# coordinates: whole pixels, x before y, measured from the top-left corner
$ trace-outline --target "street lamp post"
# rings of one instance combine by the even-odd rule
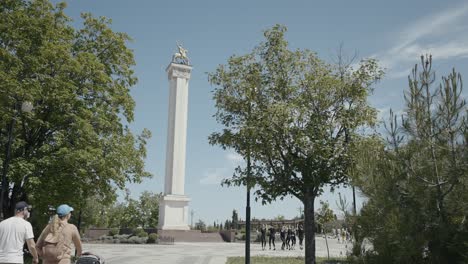
[[[250,146],[249,149],[247,153],[247,173],[246,177],[247,195],[246,216],[246,233],[245,254],[245,264],[250,264],[250,236],[251,230],[250,215],[251,211],[250,204],[250,175],[251,171],[250,150]]]
[[[4,214],[4,204],[5,200],[3,196],[8,195],[7,190],[8,192],[7,175],[11,158],[11,148],[13,141],[13,134],[17,116],[19,110],[17,105],[15,103],[14,115],[8,127],[7,136],[7,142],[5,150],[5,158],[3,162],[2,171],[1,189],[0,202],[0,217],[2,221],[5,215]],[[32,103],[26,101],[21,104],[21,111],[26,112],[31,112],[33,108]]]
[[[250,102],[249,103],[247,118],[248,128],[247,151],[246,156],[247,166],[246,185],[247,189],[246,206],[246,232],[245,253],[245,264],[250,264],[250,250],[251,218],[250,197],[251,165],[251,130],[252,128],[250,123],[252,106],[252,98],[249,98]],[[257,91],[257,87],[253,87],[253,90],[250,91],[254,97]]]

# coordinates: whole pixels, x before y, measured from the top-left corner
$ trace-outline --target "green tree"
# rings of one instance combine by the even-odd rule
[[[232,229],[232,223],[228,220],[226,220],[225,223],[224,227],[227,231],[228,230]]]
[[[206,225],[203,221],[199,219],[197,223],[196,221],[195,228],[196,230],[200,230],[202,231],[206,230]]]
[[[95,196],[87,198],[85,204],[81,209],[82,215],[82,219],[81,228],[84,229],[91,227],[105,228],[109,226],[109,218],[108,214],[109,212],[109,208],[113,206],[113,201],[104,201],[100,195],[95,195]],[[77,221],[76,217],[72,218]]]
[[[159,201],[162,197],[162,194],[155,194],[148,191],[144,191],[139,198],[139,204],[141,221],[140,225],[144,228],[155,228],[158,226],[159,214]]]
[[[239,229],[239,223],[238,214],[236,210],[233,210],[232,215],[232,220],[231,224],[232,228],[237,229]]]
[[[327,248],[327,253],[328,259],[330,258],[329,253],[329,249],[327,237],[327,232],[331,232],[330,224],[335,218],[333,211],[334,210],[331,210],[328,203],[326,202],[320,201],[321,207],[318,212],[317,215],[317,221],[322,227],[323,231],[325,235],[326,246]]]
[[[113,228],[119,228],[123,227],[122,221],[122,217],[124,214],[126,208],[124,203],[117,203],[112,206],[108,208],[107,212],[108,222],[108,226],[106,227]]]
[[[140,227],[141,221],[141,214],[140,210],[139,203],[138,201],[130,197],[130,191],[126,188],[126,193],[125,200],[121,205],[123,206],[123,210],[116,211],[122,214],[116,217],[120,217],[119,222],[120,228],[130,228],[134,229],[138,227]],[[120,204],[116,205],[119,206]]]
[[[387,125],[388,135],[387,140],[377,138],[365,146],[367,151],[362,151],[363,160],[357,164],[361,172],[356,182],[359,187],[369,199],[358,219],[362,235],[370,238],[374,246],[375,254],[369,255],[378,263],[465,263],[468,259],[468,224],[466,220],[468,213],[468,196],[466,191],[468,186],[467,141],[467,112],[466,101],[463,97],[461,75],[454,70],[446,77],[442,77],[441,85],[436,86],[431,57],[421,57],[421,69],[415,66],[409,79],[409,89],[405,94],[406,107],[400,120],[392,111]]]
[[[216,120],[224,126],[223,131],[214,133],[210,137],[210,143],[233,149],[247,159],[251,157],[251,166],[237,168],[232,178],[226,180],[223,184],[232,185],[246,184],[247,170],[251,170],[249,186],[259,185],[256,197],[267,203],[289,195],[296,197],[304,203],[305,225],[305,263],[315,263],[314,199],[323,192],[323,186],[340,184],[347,181],[346,169],[349,162],[347,139],[357,127],[372,124],[375,118],[375,110],[367,104],[367,97],[371,90],[371,85],[381,78],[383,73],[374,60],[363,60],[356,70],[347,68],[343,78],[335,66],[325,63],[309,50],[289,51],[284,35],[286,28],[278,25],[264,32],[266,40],[254,49],[251,54],[230,57],[226,65],[220,65],[214,73],[209,74],[210,83],[215,86],[214,97],[217,109]]]
[[[2,177],[6,180],[3,184],[3,213],[7,216],[12,214],[14,205],[19,200],[31,200],[38,211],[47,211],[47,204],[70,203],[78,212],[85,206],[86,198],[98,195],[105,199],[115,199],[115,189],[122,189],[128,181],[137,182],[151,175],[144,170],[145,144],[151,133],[146,129],[139,135],[135,136],[125,124],[133,121],[134,102],[129,91],[137,82],[133,69],[134,64],[133,53],[126,45],[130,39],[127,34],[111,31],[110,20],[103,17],[96,18],[89,14],[82,14],[83,23],[78,30],[73,27],[70,19],[64,14],[65,2],[54,6],[47,0],[6,0],[0,2],[0,119],[0,137],[2,169]],[[33,107],[32,113],[24,113],[18,106],[25,102],[30,102]],[[9,151],[2,149],[12,143]]]
[[[116,203],[106,211],[107,219],[109,227],[128,228],[135,228],[139,227],[144,228],[154,228],[158,226],[159,212],[159,199],[161,198],[161,194],[157,194],[147,191],[142,192],[138,201],[130,197],[130,193],[128,189],[124,201],[120,203]]]
[[[273,219],[276,220],[281,221],[285,220],[285,216],[283,215],[278,215]]]

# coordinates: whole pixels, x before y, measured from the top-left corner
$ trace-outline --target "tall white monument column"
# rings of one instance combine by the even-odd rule
[[[191,200],[184,194],[185,176],[186,144],[188,101],[188,90],[192,67],[188,65],[188,59],[184,52],[182,59],[187,59],[185,64],[177,63],[174,58],[172,63],[166,69],[169,81],[169,108],[168,119],[167,142],[166,157],[165,180],[164,196],[160,202],[159,209],[159,229],[164,230],[189,230],[188,219],[188,202]]]

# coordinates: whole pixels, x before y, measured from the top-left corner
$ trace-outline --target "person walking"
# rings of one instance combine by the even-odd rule
[[[263,224],[260,230],[261,234],[261,240],[262,250],[265,250],[266,246],[266,226],[267,225]]]
[[[304,231],[302,225],[299,225],[298,229],[297,233],[298,232],[299,244],[301,251],[303,248],[303,243],[304,235]]]
[[[291,226],[288,226],[287,230],[286,245],[288,250],[291,250],[291,239],[292,233]]]
[[[76,256],[81,256],[82,252],[82,246],[79,232],[76,226],[67,222],[71,217],[71,213],[74,209],[68,205],[64,204],[57,207],[56,214],[53,218],[51,223],[46,226],[42,232],[37,242],[37,248],[39,255],[43,260],[43,264],[71,264],[71,259],[72,249],[71,244],[73,243],[76,249]]]
[[[29,250],[33,257],[32,263],[36,264],[39,263],[38,255],[35,247],[34,236],[32,226],[26,219],[29,219],[31,207],[26,202],[22,201],[15,204],[15,216],[9,218],[1,222],[0,223],[0,263],[14,263],[23,264],[23,248],[25,241]]]
[[[281,249],[284,250],[286,246],[286,228],[287,227],[283,226],[280,232],[280,236],[282,243]]]
[[[346,232],[344,228],[341,230],[341,233],[342,243],[346,244],[346,243],[345,236],[346,238],[345,232]]]
[[[291,235],[291,247],[294,251],[295,248],[296,242],[296,231],[293,227]]]
[[[273,243],[273,250],[277,250],[275,248],[275,240],[276,230],[274,226],[272,225],[269,229],[269,248],[271,251],[271,246]]]

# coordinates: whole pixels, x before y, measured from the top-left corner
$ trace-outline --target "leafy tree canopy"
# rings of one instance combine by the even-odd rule
[[[47,0],[5,0],[0,2],[0,117],[0,145],[5,146],[12,135],[11,157],[7,157],[2,147],[0,158],[6,171],[7,182],[10,192],[5,192],[4,202],[6,215],[11,214],[15,202],[23,199],[30,200],[39,211],[46,211],[46,204],[70,203],[78,210],[85,205],[86,198],[99,194],[103,201],[115,199],[115,188],[123,189],[127,181],[138,182],[151,175],[144,169],[145,145],[151,133],[146,129],[139,135],[134,135],[125,124],[133,121],[133,114],[135,103],[130,94],[130,90],[137,82],[133,69],[134,63],[133,52],[126,46],[130,38],[126,33],[114,32],[110,27],[111,20],[103,17],[96,18],[89,14],[82,14],[83,23],[80,28],[74,28],[64,12],[66,4],[60,3],[54,6]],[[24,102],[31,102],[34,109],[29,113],[23,112],[19,106]]]
[[[315,197],[322,193],[324,184],[334,185],[346,182],[348,166],[350,162],[348,143],[357,128],[374,124],[376,112],[367,102],[367,97],[372,90],[371,85],[381,78],[383,73],[376,61],[371,59],[362,61],[355,69],[346,64],[331,65],[319,59],[316,54],[308,50],[289,50],[284,35],[286,31],[285,27],[278,25],[264,32],[265,40],[249,54],[230,57],[226,65],[220,65],[215,72],[209,74],[209,79],[214,88],[214,98],[217,110],[215,116],[218,122],[224,126],[222,131],[213,133],[209,138],[210,143],[233,149],[247,160],[247,167],[238,167],[233,177],[223,182],[228,185],[246,184],[246,175],[250,174],[250,180],[247,184],[252,187],[257,184],[256,197],[265,203],[290,195],[295,196],[304,203],[306,227],[306,263],[315,263],[315,249],[313,224],[314,212],[313,205]]]
[[[354,182],[369,200],[362,210],[358,221],[361,238],[367,237],[373,242],[375,252],[368,255],[377,263],[465,263],[468,259],[468,192],[467,133],[468,129],[466,100],[463,96],[461,75],[454,70],[441,80],[440,84],[436,85],[435,73],[432,67],[432,57],[421,57],[420,67],[416,65],[408,79],[409,88],[405,93],[405,108],[401,117],[390,112],[390,120],[385,124],[388,132],[386,137],[375,137],[357,146],[361,154],[355,165],[358,173]]]

